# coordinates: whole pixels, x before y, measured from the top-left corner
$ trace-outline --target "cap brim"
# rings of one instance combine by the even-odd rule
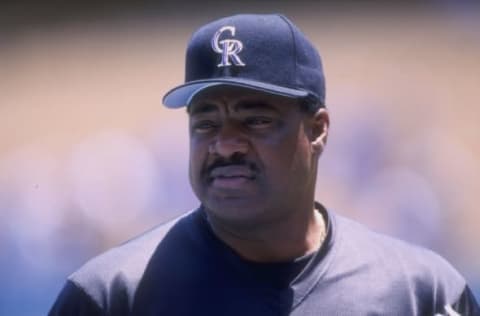
[[[241,87],[272,94],[294,98],[300,98],[309,96],[309,92],[302,90],[298,90],[265,83],[256,81],[237,78],[224,78],[218,79],[193,81],[183,85],[174,88],[165,94],[163,98],[163,104],[169,108],[178,108],[189,105],[196,94],[210,88],[220,86],[230,86]]]

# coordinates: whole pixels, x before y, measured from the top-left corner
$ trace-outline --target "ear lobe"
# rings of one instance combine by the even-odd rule
[[[313,118],[312,125],[312,141],[311,141],[313,152],[318,155],[322,153],[326,144],[328,136],[328,132],[330,123],[328,111],[324,108],[322,108],[316,112]]]

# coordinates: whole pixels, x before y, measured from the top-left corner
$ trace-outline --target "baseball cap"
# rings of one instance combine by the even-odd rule
[[[166,93],[163,99],[163,104],[170,108],[178,108],[188,105],[196,94],[206,89],[224,85],[242,87],[257,90],[262,92],[294,98],[307,98],[322,105],[325,103],[325,80],[320,56],[314,46],[299,29],[285,16],[277,14],[241,14],[219,19],[200,27],[192,36],[187,47],[185,73],[185,82]]]

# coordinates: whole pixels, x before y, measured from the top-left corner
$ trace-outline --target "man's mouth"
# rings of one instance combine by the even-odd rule
[[[255,172],[251,168],[246,165],[228,165],[226,166],[220,166],[213,169],[212,170],[209,175],[209,183],[214,187],[222,188],[237,189],[241,187],[247,183],[255,179]]]

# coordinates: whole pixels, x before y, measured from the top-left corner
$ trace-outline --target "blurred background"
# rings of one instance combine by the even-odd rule
[[[480,7],[472,1],[437,0],[416,2],[302,1],[289,4],[277,1],[208,1],[209,5],[178,0],[171,4],[144,1],[107,3],[88,1],[77,4],[59,1],[20,1],[0,6],[0,315],[45,315],[55,299],[67,276],[92,257],[168,219],[197,206],[198,202],[191,192],[187,176],[188,147],[187,118],[184,110],[165,110],[160,100],[167,90],[183,81],[185,46],[193,30],[212,19],[238,12],[281,12],[291,18],[318,47],[323,58],[327,81],[327,99],[332,121],[329,143],[320,163],[316,198],[336,212],[361,221],[373,229],[431,248],[446,258],[465,276],[478,298],[480,294],[480,216],[476,200],[480,185]]]

